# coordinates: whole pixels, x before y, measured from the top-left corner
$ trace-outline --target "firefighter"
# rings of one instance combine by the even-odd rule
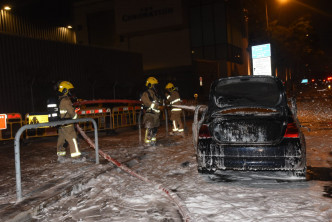
[[[172,132],[169,134],[174,135],[179,134],[184,137],[184,128],[181,119],[182,108],[172,107],[172,105],[181,105],[181,101],[180,96],[177,89],[174,85],[173,83],[168,83],[165,88],[167,92],[166,93],[166,98],[169,103],[171,107],[171,114],[170,119],[172,122],[173,125]]]
[[[79,151],[76,132],[72,123],[68,125],[64,125],[58,128],[58,133],[57,150],[58,160],[61,161],[66,154],[66,150],[63,146],[67,140],[70,148],[71,158],[79,159],[82,153]],[[59,100],[59,109],[60,119],[64,120],[65,119],[76,119],[77,115],[71,101],[70,96],[72,96],[72,91],[74,87],[70,82],[66,81],[61,81],[58,85],[58,92],[60,93]]]
[[[154,146],[156,143],[156,138],[158,127],[160,126],[160,122],[159,115],[160,117],[159,102],[159,97],[157,92],[156,85],[158,84],[158,80],[157,79],[153,77],[149,77],[146,82],[146,84],[147,90],[143,92],[143,93],[140,99],[142,102],[143,107],[142,107],[145,111],[143,118],[143,123],[145,127],[145,137],[144,142],[146,146]]]

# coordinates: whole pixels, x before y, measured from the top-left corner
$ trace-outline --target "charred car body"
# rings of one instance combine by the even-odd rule
[[[295,105],[289,105],[283,84],[278,78],[270,76],[240,76],[217,79],[211,86],[208,106],[203,113],[200,121],[195,120],[194,124],[197,130],[196,146],[198,167],[198,172],[214,172],[217,170],[262,170],[285,171],[300,177],[305,176],[306,168],[306,157],[305,142],[303,134],[299,131],[299,123],[296,116],[296,109]]]

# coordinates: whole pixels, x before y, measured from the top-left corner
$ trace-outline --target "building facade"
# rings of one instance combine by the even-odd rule
[[[133,52],[142,54],[143,66],[145,77],[156,76],[162,83],[173,82],[180,88],[181,95],[189,99],[196,93],[202,98],[206,99],[211,82],[217,78],[238,75],[248,75],[250,71],[249,64],[247,22],[242,0],[228,1],[224,0],[119,0],[82,0],[74,3],[74,27],[78,44],[96,46]]]
[[[66,27],[59,27],[40,21],[31,21],[17,14],[0,9],[0,113],[21,113],[22,115],[33,112],[43,112],[47,110],[46,101],[52,96],[56,96],[56,92],[54,87],[59,80],[66,80],[72,82],[75,87],[76,94],[78,98],[87,100],[96,99],[138,99],[136,84],[143,76],[142,58],[141,54],[122,50],[108,49],[104,47],[95,47],[87,45],[77,45],[75,31]]]

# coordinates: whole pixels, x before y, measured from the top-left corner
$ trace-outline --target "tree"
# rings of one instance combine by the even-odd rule
[[[285,77],[285,70],[289,71],[293,80],[297,80],[305,76],[310,77],[316,73],[322,71],[322,61],[324,61],[324,51],[319,48],[318,44],[318,40],[313,23],[312,19],[310,14],[298,16],[294,18],[289,22],[283,24],[279,21],[270,17],[267,24],[267,17],[266,19],[267,12],[263,10],[266,5],[266,1],[261,0],[257,1],[249,0],[247,2],[249,22],[248,20],[249,32],[249,44],[252,45],[271,43],[272,61],[272,71],[278,71],[278,75],[289,80],[290,75]]]

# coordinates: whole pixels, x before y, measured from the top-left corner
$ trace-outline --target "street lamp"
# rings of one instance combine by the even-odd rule
[[[266,27],[268,34],[269,32],[268,29],[269,31],[269,26],[268,13],[267,0],[265,0],[265,6],[266,20]],[[290,0],[279,0],[278,1],[280,4],[284,4],[288,2]]]
[[[278,3],[284,4],[288,2],[288,0],[277,0],[280,2]]]
[[[265,0],[265,4],[266,16],[266,24],[268,30],[269,27],[268,16],[267,1],[268,0]],[[290,0],[278,0],[280,4],[284,4],[288,2]]]
[[[4,5],[4,10],[9,11],[11,10],[11,7],[7,5],[5,7]]]

